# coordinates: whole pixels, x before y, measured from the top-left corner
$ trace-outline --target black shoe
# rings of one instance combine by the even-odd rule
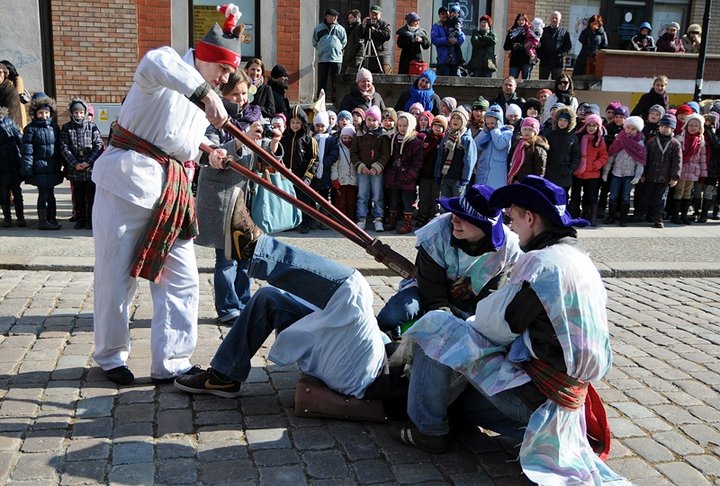
[[[134,375],[127,366],[121,366],[112,369],[104,371],[104,373],[107,379],[119,385],[131,385],[134,381]]]
[[[438,436],[427,435],[422,433],[412,424],[402,427],[399,431],[399,435],[394,437],[402,443],[435,454],[445,453],[449,451],[451,447],[451,440],[449,434]]]
[[[17,218],[16,222],[16,226],[19,227],[26,227],[27,225],[27,223],[25,219],[23,218]]]
[[[77,221],[77,217],[76,216],[72,216],[67,220],[70,222],[75,222]]]
[[[241,395],[241,383],[235,381],[224,376],[211,368],[192,375],[184,375],[175,379],[174,384],[176,388],[190,393],[201,394],[210,394],[226,398],[235,398]]]
[[[90,221],[88,221],[85,226],[85,229],[91,230],[93,229],[92,224]]]
[[[2,227],[8,228],[11,227],[11,220],[9,219],[5,219],[2,224]]]
[[[74,224],[73,228],[77,230],[80,229],[84,229],[86,226],[86,222],[84,221],[79,220]]]
[[[308,225],[302,224],[298,227],[298,232],[301,234],[308,234],[310,230],[310,228]]]
[[[190,376],[198,374],[204,371],[199,365],[194,365],[184,373],[176,377],[164,378],[151,378],[151,381],[155,384],[162,384],[173,383],[176,378],[183,376]]]

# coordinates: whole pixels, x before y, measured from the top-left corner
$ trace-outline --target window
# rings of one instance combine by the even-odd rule
[[[195,45],[215,23],[223,25],[225,18],[221,13],[217,11],[218,0],[190,0],[190,34],[191,46]],[[259,28],[259,20],[256,15],[258,0],[233,0],[233,4],[237,5],[242,15],[239,22],[245,24],[245,30],[241,37],[242,45],[242,59],[259,56],[260,48],[258,40],[260,35]]]
[[[688,15],[689,6],[689,2],[681,0],[677,1],[666,0],[654,3],[652,22],[654,37],[657,39],[664,32],[666,25],[672,22],[677,22],[680,26],[680,34],[682,35],[685,29]]]

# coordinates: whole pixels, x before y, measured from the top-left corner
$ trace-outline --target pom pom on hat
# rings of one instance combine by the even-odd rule
[[[636,128],[638,131],[642,131],[644,128],[644,122],[642,118],[638,116],[630,116],[625,119],[623,123],[623,127],[631,126]]]
[[[523,121],[521,125],[521,128],[529,127],[534,129],[534,131],[538,134],[540,130],[540,124],[538,119],[532,117],[528,117],[523,120]]]
[[[223,32],[218,24],[215,24],[196,45],[195,52],[195,57],[200,60],[211,63],[226,64],[232,66],[237,69],[241,61],[241,48],[242,44],[236,36]]]
[[[363,80],[366,79],[370,81],[371,83],[373,80],[373,76],[371,72],[367,69],[365,68],[360,68],[357,73],[356,76],[355,82],[358,83]]]
[[[506,116],[522,116],[522,111],[520,107],[516,104],[512,103],[508,105],[506,112]]]
[[[368,110],[365,111],[365,119],[373,118],[379,122],[381,121],[381,113],[379,107],[375,106],[371,106]]]

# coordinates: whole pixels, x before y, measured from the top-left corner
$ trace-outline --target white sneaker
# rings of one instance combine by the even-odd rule
[[[360,229],[364,230],[366,225],[365,219],[361,221],[357,221],[356,224]]]
[[[381,218],[376,218],[374,221],[374,226],[375,232],[383,232],[384,230],[383,222]]]

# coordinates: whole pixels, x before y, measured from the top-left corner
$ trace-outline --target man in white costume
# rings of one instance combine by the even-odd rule
[[[207,125],[221,126],[228,116],[221,100],[213,89],[226,82],[229,74],[237,70],[240,62],[240,41],[215,25],[195,47],[182,56],[168,46],[149,51],[138,65],[132,86],[125,100],[108,149],[97,161],[93,173],[93,180],[97,186],[93,219],[95,251],[94,296],[95,360],[110,381],[126,386],[135,380],[127,364],[131,345],[128,329],[130,306],[140,277],[149,279],[154,311],[151,324],[151,376],[154,381],[171,380],[184,374],[196,372],[198,368],[191,365],[190,357],[196,346],[199,282],[192,238],[197,234],[193,200],[182,162],[199,158],[200,142],[210,143],[204,136]],[[228,152],[216,148],[210,157],[210,165],[219,166]],[[205,113],[196,106],[196,102],[204,103]]]

